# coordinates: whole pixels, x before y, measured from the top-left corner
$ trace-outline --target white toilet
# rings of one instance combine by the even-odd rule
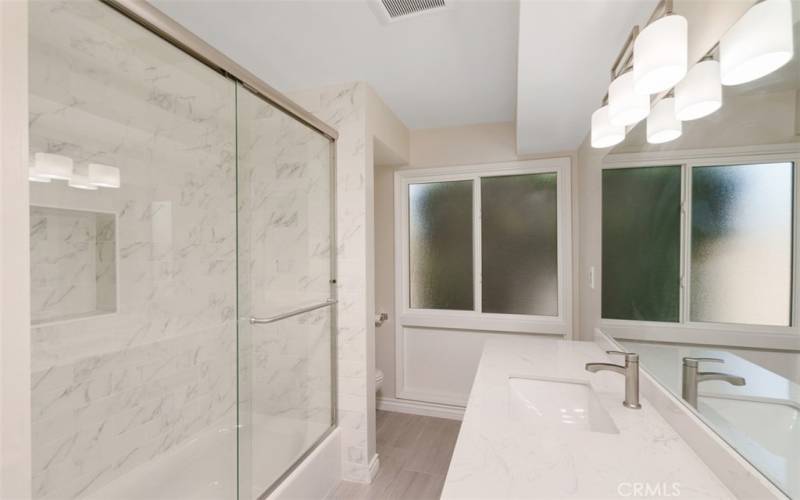
[[[376,367],[375,374],[376,379],[375,382],[375,387],[376,393],[381,389],[383,382],[384,378],[384,374],[382,370],[377,368]]]

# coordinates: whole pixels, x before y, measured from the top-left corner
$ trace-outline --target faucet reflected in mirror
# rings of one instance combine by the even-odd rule
[[[746,382],[745,378],[735,375],[718,372],[699,372],[699,362],[709,362],[724,363],[723,359],[717,358],[683,357],[682,380],[682,398],[693,407],[696,409],[698,404],[698,386],[699,382],[718,380],[727,382],[735,386],[744,386]]]

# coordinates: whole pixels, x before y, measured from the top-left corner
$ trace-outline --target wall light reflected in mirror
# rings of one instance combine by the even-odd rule
[[[779,69],[794,57],[792,0],[762,0],[755,3],[696,64],[687,70],[686,66],[688,29],[685,18],[672,14],[672,0],[660,0],[644,29],[634,26],[611,70],[612,81],[608,89],[608,121],[602,107],[592,115],[592,148],[608,148],[625,140],[613,126],[626,128],[625,132],[657,109],[661,109],[658,117],[648,118],[648,142],[655,144],[668,142],[681,136],[679,122],[700,119],[720,109],[722,105],[722,86],[738,85],[759,79]],[[650,95],[662,91],[668,92],[657,99],[652,109]],[[658,104],[663,101],[669,101],[671,109]],[[666,124],[668,130],[663,133],[659,124]]]
[[[101,187],[106,188],[119,188],[121,184],[119,168],[105,164],[91,163],[84,167],[76,168],[72,159],[66,156],[50,153],[34,153],[34,163],[29,167],[29,182],[48,183],[54,180],[65,180],[70,187],[86,190],[96,190]]]

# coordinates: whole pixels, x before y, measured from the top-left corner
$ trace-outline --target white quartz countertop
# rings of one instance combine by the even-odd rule
[[[442,499],[585,498],[599,499],[623,497],[734,498],[730,492],[645,399],[641,399],[642,409],[633,411],[622,406],[624,395],[624,376],[610,372],[589,373],[584,370],[585,363],[609,361],[619,363],[621,359],[611,359],[594,343],[516,336],[507,336],[486,342],[442,494]],[[540,424],[512,410],[508,380],[510,376],[588,381],[619,430],[618,435],[578,430],[565,425]]]

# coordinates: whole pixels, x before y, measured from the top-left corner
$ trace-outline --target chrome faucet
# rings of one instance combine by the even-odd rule
[[[682,398],[689,403],[692,407],[697,408],[698,402],[698,384],[703,381],[718,380],[724,381],[736,386],[743,386],[747,383],[744,377],[717,372],[699,372],[699,362],[713,362],[724,363],[723,359],[716,358],[690,357],[683,357],[682,380]]]
[[[625,356],[625,365],[618,365],[610,363],[588,363],[584,366],[586,370],[593,373],[600,371],[606,370],[621,374],[625,376],[625,397],[623,404],[625,407],[633,409],[640,409],[639,396],[639,357],[637,353],[628,353],[620,351],[607,351],[607,354],[616,354]]]

